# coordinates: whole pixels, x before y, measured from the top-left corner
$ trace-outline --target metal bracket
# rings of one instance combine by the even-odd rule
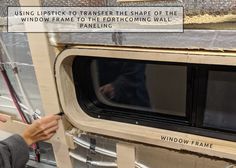
[[[87,167],[88,168],[92,168],[92,158],[88,156],[87,157],[86,161]]]
[[[96,152],[95,150],[96,146],[96,139],[92,138],[90,140],[90,146],[89,150],[90,148],[90,153],[93,154],[97,153]]]

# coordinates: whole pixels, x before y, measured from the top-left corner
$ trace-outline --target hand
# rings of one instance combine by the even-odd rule
[[[102,86],[101,86],[99,90],[104,96],[110,99],[113,99],[115,96],[115,90],[112,84],[107,84]]]
[[[32,145],[32,144],[37,142],[39,141],[48,140],[55,134],[57,129],[58,129],[58,120],[62,119],[61,118],[60,116],[56,115],[51,115],[42,118],[38,120],[35,120],[32,124],[27,126],[27,127],[23,133],[22,136],[25,141],[28,145]]]
[[[6,118],[0,115],[0,122],[6,122],[8,120]]]

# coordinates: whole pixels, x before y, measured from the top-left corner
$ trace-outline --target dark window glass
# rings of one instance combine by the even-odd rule
[[[93,59],[91,66],[91,72],[94,89],[98,100],[106,105],[126,108],[143,110],[155,112],[165,114],[180,116],[186,116],[186,96],[187,74],[187,69],[185,66],[171,65],[158,64],[132,61],[128,61],[116,59]]]
[[[236,124],[235,120],[236,116],[236,72],[224,71],[216,71],[210,70],[208,74],[207,90],[206,99],[206,105],[204,115],[204,125],[209,127],[228,130],[232,130],[235,131],[236,129]]]

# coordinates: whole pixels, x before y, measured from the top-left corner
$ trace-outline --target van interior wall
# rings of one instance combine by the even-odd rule
[[[6,51],[4,51],[2,46],[0,46],[1,50],[0,50],[3,60],[2,64],[5,68],[12,85],[17,94],[17,95],[20,99],[21,103],[25,105],[25,103],[22,97],[22,94],[20,90],[12,69],[10,64],[15,64],[18,69],[19,77],[25,90],[26,94],[28,97],[34,109],[37,109],[43,113],[43,111],[40,94],[38,89],[38,85],[35,74],[29,47],[27,39],[26,34],[20,33],[11,33],[1,32],[0,34],[0,38],[1,38],[6,48]],[[0,107],[0,110],[7,112],[10,112],[10,114],[18,115],[15,109],[12,105],[11,99],[7,99],[4,97],[10,98],[9,93],[9,92],[6,87],[4,82],[2,76],[0,76],[0,99],[1,105],[10,106],[12,106],[12,108],[6,108]],[[7,51],[9,55],[12,61],[12,62],[7,58],[6,53]]]
[[[135,147],[135,157],[136,161],[150,168],[234,168],[235,163],[232,161],[226,161],[222,159],[211,157],[200,155],[196,153],[192,153],[184,151],[181,152],[174,150],[141,144],[134,144],[130,142],[128,144]],[[80,138],[89,143],[92,138],[96,141],[96,146],[115,152],[116,152],[116,143],[127,143],[120,140],[104,137],[98,135],[90,134],[85,135],[81,135]],[[99,154],[100,153],[93,153],[93,151],[84,148],[79,145],[73,152],[82,156],[86,156],[91,159],[95,161],[96,160],[108,162],[114,162],[114,158]],[[88,166],[84,163],[79,162],[74,160],[75,167],[79,167],[83,168]],[[99,166],[92,166],[95,168],[99,168]]]
[[[235,168],[235,164],[233,162],[221,160],[215,158],[205,157],[195,154],[191,153],[187,153],[171,150],[171,151],[167,149],[163,148],[156,148],[148,146],[139,145],[136,149],[136,160],[141,163],[142,163],[151,168]]]

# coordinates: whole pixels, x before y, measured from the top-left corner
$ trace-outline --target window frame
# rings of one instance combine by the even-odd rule
[[[236,156],[236,145],[234,135],[227,136],[211,131],[204,130],[206,132],[199,135],[200,130],[193,129],[188,132],[178,131],[173,131],[166,129],[156,128],[137,125],[133,124],[123,123],[94,118],[87,115],[77,101],[74,86],[72,71],[72,63],[76,55],[102,57],[121,58],[141,60],[145,60],[167,62],[190,63],[193,64],[202,64],[225,65],[236,66],[236,53],[230,52],[203,51],[181,50],[174,50],[150,48],[124,47],[78,45],[74,46],[69,46],[58,54],[54,63],[54,74],[59,98],[60,100],[61,109],[65,114],[65,118],[75,127],[83,132],[92,133],[119,139],[126,140],[130,142],[146,144],[178,150],[194,152],[219,158],[223,158],[235,160]],[[212,144],[212,148],[203,148],[190,144],[187,145],[174,142],[166,141],[162,140],[161,136],[170,136],[178,138],[183,138],[190,141],[198,141]],[[221,136],[220,138],[216,138],[216,134]],[[223,139],[231,139],[231,141]],[[44,71],[43,67],[40,68]]]
[[[104,59],[103,57],[99,57],[89,56],[90,57],[82,56],[75,56],[81,58],[74,58],[77,59],[89,59],[85,61],[77,61],[83,66],[79,67],[78,72],[83,72],[76,75],[73,72],[74,81],[76,86],[75,88],[78,101],[79,104],[86,113],[90,116],[99,119],[103,119],[111,121],[117,121],[123,123],[134,124],[138,125],[145,126],[189,133],[228,140],[236,141],[236,132],[214,128],[210,128],[203,125],[205,102],[206,90],[207,79],[206,72],[213,68],[216,69],[222,69],[223,66],[215,65],[189,64],[184,63],[162,62],[156,61],[134,60],[130,60],[133,62],[141,62],[164,65],[179,65],[187,67],[186,104],[186,108],[185,117],[176,117],[176,116],[158,113],[153,113],[145,114],[147,111],[136,110],[109,106],[102,103],[97,100],[95,92],[93,92],[94,88],[92,84],[92,79],[87,77],[89,76],[91,77],[89,62],[94,59]],[[89,91],[87,97],[90,99],[85,99],[84,95],[84,91]],[[73,65],[73,69],[78,68],[77,65]],[[228,66],[224,66],[223,69],[227,70]],[[119,58],[117,59],[121,60],[129,61],[125,59]],[[78,81],[83,81],[79,85]],[[107,59],[114,59],[112,58],[104,58]],[[81,78],[78,80],[78,75]]]

